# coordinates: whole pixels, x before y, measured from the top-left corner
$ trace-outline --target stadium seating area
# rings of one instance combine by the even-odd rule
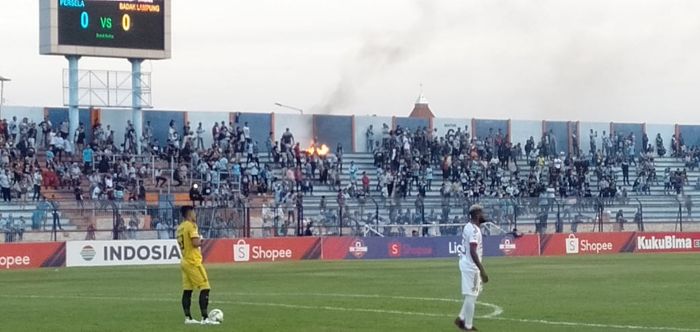
[[[469,205],[478,201],[489,210],[495,224],[506,230],[516,227],[521,231],[555,231],[557,219],[568,227],[593,228],[593,221],[603,219],[609,227],[636,229],[642,215],[647,229],[675,228],[680,215],[686,221],[691,220],[692,203],[700,192],[697,151],[682,144],[672,137],[673,156],[664,156],[663,143],[652,146],[644,136],[645,153],[635,153],[635,139],[632,133],[600,140],[602,147],[593,155],[584,148],[569,154],[559,153],[552,132],[544,133],[539,141],[511,142],[507,133],[491,130],[482,137],[470,137],[468,128],[452,130],[441,136],[418,126],[415,130],[384,127],[381,133],[367,132],[367,143],[374,153],[344,153],[340,143],[333,149],[314,141],[306,148],[288,132],[261,144],[254,139],[248,124],[215,124],[209,149],[202,142],[203,128],[190,128],[188,123],[179,131],[171,120],[166,144],[160,145],[147,126],[140,138],[144,153],[135,155],[137,135],[129,122],[122,143],[118,143],[109,125],[104,129],[97,123],[92,129],[92,141],[78,130],[74,143],[69,142],[65,122],[51,129],[48,119],[39,124],[17,118],[1,123],[0,132],[3,140],[2,165],[7,171],[11,195],[20,198],[3,205],[0,218],[6,229],[51,230],[54,209],[64,230],[113,229],[156,229],[146,219],[171,221],[154,211],[159,207],[185,204],[201,196],[204,206],[248,206],[254,235],[272,235],[275,224],[277,235],[293,235],[299,215],[319,234],[338,234],[341,219],[346,232],[392,235],[409,234],[413,229],[425,234],[454,233],[453,227],[418,227],[410,225],[458,223]],[[41,195],[34,202],[32,193],[35,183],[41,183]],[[32,240],[44,239],[46,234],[26,234]],[[42,176],[33,175],[38,168]]]

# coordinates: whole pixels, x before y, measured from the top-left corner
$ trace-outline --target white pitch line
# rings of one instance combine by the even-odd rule
[[[462,300],[456,299],[435,298],[427,297],[394,296],[386,296],[374,294],[353,294],[331,293],[241,293],[235,292],[237,293],[219,293],[224,294],[250,296],[305,296],[328,297],[364,298],[389,299],[393,299],[415,301],[438,302],[462,303]],[[494,311],[485,315],[477,316],[477,318],[490,318],[499,316],[503,313],[503,309],[498,305],[482,302],[478,302],[476,303],[490,308]]]
[[[700,329],[692,328],[661,327],[625,325],[590,323],[576,322],[552,321],[532,319],[524,319],[500,317],[490,317],[486,319],[516,322],[549,325],[580,327],[588,327],[610,329],[644,330],[655,331],[667,331],[690,332],[698,332]]]
[[[228,301],[212,301],[212,304],[218,303],[223,304],[234,304],[254,306],[279,307],[293,309],[320,310],[388,314],[444,318],[451,318],[455,315],[428,313],[376,309],[321,306],[314,306],[274,303],[260,302]],[[691,332],[700,332],[700,329],[693,328],[660,327],[628,325],[607,324],[576,322],[554,321],[531,319],[509,318],[485,315],[477,318],[486,319],[515,322],[548,325],[580,327],[587,327],[609,329],[660,331]],[[69,295],[61,296],[29,295],[0,295],[0,298],[52,299],[77,299],[102,301],[107,300],[132,301],[157,302],[173,302],[177,299],[169,299],[153,297],[149,298],[132,298],[105,296],[73,296]],[[485,303],[479,303],[482,305],[500,309],[497,305]],[[350,297],[362,297],[362,294],[333,294],[336,295],[353,295]],[[433,300],[442,300],[453,302],[458,300],[427,298],[422,298]],[[369,295],[370,297],[382,298],[381,296]],[[246,294],[254,295],[251,292]]]

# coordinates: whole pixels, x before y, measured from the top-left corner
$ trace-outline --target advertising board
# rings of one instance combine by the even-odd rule
[[[65,243],[11,243],[0,245],[0,270],[21,269],[47,267],[59,267],[65,264]]]
[[[120,241],[70,241],[66,243],[66,266],[70,267],[77,266],[85,267],[88,266],[109,266],[132,265],[148,265],[179,264],[181,256],[180,250],[175,240],[122,240]]]

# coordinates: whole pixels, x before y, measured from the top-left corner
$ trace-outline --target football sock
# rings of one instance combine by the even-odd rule
[[[200,291],[199,298],[199,304],[202,315],[202,318],[205,319],[208,317],[208,313],[207,309],[209,300],[209,289],[205,289]]]
[[[466,295],[464,301],[460,314],[459,318],[463,320],[466,328],[471,329],[473,325],[473,321],[475,308],[476,298],[475,296]]]
[[[192,317],[190,311],[192,290],[184,290],[182,296],[182,305],[186,318],[191,319],[192,319]]]

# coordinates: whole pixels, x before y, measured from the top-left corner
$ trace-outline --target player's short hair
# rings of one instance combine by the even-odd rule
[[[469,214],[470,218],[473,218],[477,213],[482,212],[483,212],[483,209],[481,205],[477,204],[473,204],[469,209]]]
[[[187,216],[189,212],[194,210],[194,208],[193,206],[185,205],[187,206],[182,206],[180,210],[180,213],[182,217],[187,217]]]

